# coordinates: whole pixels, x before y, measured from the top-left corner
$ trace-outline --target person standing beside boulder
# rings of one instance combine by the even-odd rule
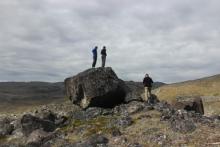
[[[148,74],[146,74],[144,79],[143,80],[143,84],[145,89],[143,90],[145,90],[144,101],[147,101],[151,96],[151,92],[153,81],[151,77],[150,78]]]
[[[102,67],[105,67],[106,58],[107,54],[106,52],[106,48],[105,45],[101,51],[102,63]]]
[[[96,45],[95,47],[92,51],[93,55],[93,62],[92,67],[95,68],[97,60],[97,51],[98,47]]]

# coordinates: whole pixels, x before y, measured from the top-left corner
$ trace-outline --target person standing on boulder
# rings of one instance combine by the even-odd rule
[[[146,74],[144,79],[143,80],[143,84],[145,88],[145,99],[143,100],[147,101],[151,96],[151,92],[153,81],[151,77],[150,78],[148,74]]]
[[[104,45],[103,48],[101,51],[102,63],[102,67],[105,67],[106,58],[107,54],[106,51],[106,47]]]
[[[98,47],[96,45],[95,47],[92,51],[93,55],[93,62],[92,67],[95,68],[97,60],[97,51]]]

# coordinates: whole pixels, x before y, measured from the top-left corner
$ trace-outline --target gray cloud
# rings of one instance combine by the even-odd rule
[[[188,0],[184,1],[172,0],[167,1],[151,0],[141,0],[137,1],[131,0],[111,0],[107,1],[99,0],[83,0],[79,1],[59,0],[9,0],[0,2],[0,81],[34,81],[38,80],[51,81],[61,81],[65,78],[91,67],[91,49],[97,44],[100,48],[106,44],[108,53],[107,65],[112,66],[121,79],[140,81],[147,71],[156,81],[171,82],[176,82],[185,80],[194,79],[219,73],[220,52],[219,48],[220,44],[220,19],[218,15],[220,11],[219,7],[220,3],[218,0],[206,1],[208,0]],[[100,59],[97,64],[100,65]]]

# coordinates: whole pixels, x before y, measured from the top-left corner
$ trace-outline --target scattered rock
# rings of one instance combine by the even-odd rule
[[[167,139],[167,135],[166,135],[162,133],[159,133],[150,137],[150,141],[158,144],[159,145],[164,145]]]
[[[113,140],[114,144],[120,144],[117,146],[124,145],[122,146],[127,145],[128,141],[128,139],[124,136],[116,136],[118,137],[114,137]]]
[[[44,120],[37,117],[33,116],[29,114],[27,114],[23,116],[21,120],[22,132],[27,136],[35,130],[40,129],[42,129],[47,132],[51,132],[55,130],[55,126],[54,122],[52,122],[48,120]]]
[[[88,109],[84,110],[78,110],[74,112],[72,112],[71,117],[72,119],[81,120],[87,120],[98,117],[99,116],[104,115],[102,116],[108,115],[112,115],[113,113],[113,109],[104,109],[100,107],[89,107]]]
[[[170,120],[170,124],[173,131],[176,131],[182,133],[187,133],[195,131],[196,127],[195,123],[193,121],[189,116],[188,118],[188,113],[186,111],[182,111],[180,110],[178,111],[174,114]]]
[[[11,120],[7,118],[4,118],[0,120],[0,137],[3,137],[7,135],[11,135],[14,129],[14,127],[11,123]]]
[[[53,133],[49,133],[44,131],[40,129],[34,131],[28,136],[26,144],[28,146],[40,146],[44,144],[44,142],[45,142],[51,139],[55,136]]]
[[[94,118],[98,116],[102,115],[103,109],[101,108],[95,107],[91,107],[87,109],[86,108],[85,115],[86,119],[89,119]]]
[[[123,128],[127,127],[131,125],[132,125],[133,121],[131,117],[127,116],[123,116],[123,117],[118,119],[117,121],[116,119],[115,125],[116,127]]]
[[[56,120],[56,115],[48,109],[37,113],[36,116],[40,118],[40,119],[47,120],[53,122]]]
[[[150,104],[154,105],[155,104],[159,102],[160,102],[156,95],[152,94],[150,94],[152,95],[148,98],[147,103]]]
[[[114,129],[112,132],[112,136],[115,137],[123,135],[122,134],[119,129]]]
[[[131,102],[126,104],[122,104],[118,106],[117,106],[113,109],[113,113],[117,115],[119,114],[122,115],[127,115],[134,114],[141,111],[145,108],[145,104],[143,102],[137,101],[133,101]]]
[[[131,103],[127,104],[126,110],[127,109],[128,114],[133,114],[138,112],[144,109],[144,104],[142,102],[132,101],[134,102],[129,102]]]
[[[116,106],[113,110],[113,113],[117,115],[120,115],[118,114],[123,115],[128,115],[127,108],[125,104],[121,104],[123,105]]]
[[[166,111],[172,110],[174,108],[172,106],[165,101],[162,101],[160,102],[155,105],[154,104],[154,109],[161,112]]]

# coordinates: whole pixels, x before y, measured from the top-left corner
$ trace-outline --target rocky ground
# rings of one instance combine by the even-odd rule
[[[122,104],[110,109],[108,109],[93,107],[83,110],[77,106],[67,102],[60,104],[53,104],[42,106],[29,112],[13,115],[1,115],[0,124],[0,145],[6,147],[18,147],[23,146],[36,147],[40,146],[49,147],[108,147],[131,147],[178,146],[196,146],[200,147],[213,146],[220,146],[220,116],[206,117],[194,112],[188,112],[184,110],[176,110],[164,101],[154,104],[150,104],[143,102],[134,101],[127,104]]]
[[[22,113],[10,113],[0,115],[0,147],[159,147],[169,147],[173,146],[182,147],[194,146],[199,147],[216,146],[220,146],[220,115],[213,115],[208,117],[204,115],[203,103],[201,98],[195,98],[185,101],[181,100],[171,105],[164,101],[159,101],[156,95],[152,95],[147,102],[143,102],[143,87],[136,83],[132,82],[125,82],[118,78],[114,71],[110,68],[96,68],[89,69],[65,80],[65,89],[67,97],[70,101],[66,101],[52,104],[44,105],[26,111]]]

